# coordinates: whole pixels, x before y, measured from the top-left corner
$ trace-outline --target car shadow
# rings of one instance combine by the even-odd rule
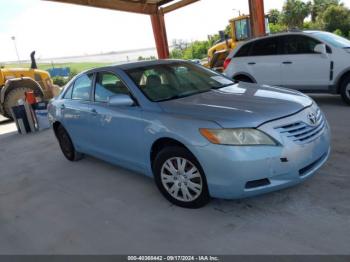
[[[317,102],[317,104],[322,105],[334,106],[343,107],[349,107],[342,99],[340,95],[324,94],[306,94],[309,96]]]
[[[13,123],[13,120],[11,119],[4,118],[0,120],[0,125],[3,125]]]

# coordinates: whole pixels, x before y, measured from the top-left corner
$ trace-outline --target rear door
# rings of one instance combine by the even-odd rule
[[[320,90],[327,90],[330,83],[330,76],[331,60],[329,55],[321,54],[314,51],[316,45],[321,43],[321,42],[313,38],[303,35],[299,35],[295,34],[282,37],[282,50],[283,54],[281,55],[282,61],[282,72],[283,86],[296,89],[313,91]]]
[[[279,56],[280,48],[279,41],[280,37],[270,37],[255,41],[252,45],[249,52],[249,56],[239,58],[244,66],[245,70],[255,79],[257,83],[262,84],[273,85],[277,85],[281,84],[281,57]]]

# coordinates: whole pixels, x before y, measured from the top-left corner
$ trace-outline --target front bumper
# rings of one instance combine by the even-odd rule
[[[269,123],[258,128],[278,139],[282,146],[229,146],[209,144],[209,145],[192,149],[201,164],[207,179],[210,195],[215,198],[232,199],[236,199],[248,197],[278,190],[295,185],[302,182],[314,174],[327,160],[330,154],[330,127],[324,118],[324,128],[313,140],[306,143],[297,143],[288,137],[285,137],[277,131],[275,127],[283,122],[289,122],[298,119],[308,112],[301,112],[301,113],[288,118]]]

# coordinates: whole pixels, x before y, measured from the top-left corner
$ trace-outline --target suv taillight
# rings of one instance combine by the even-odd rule
[[[225,70],[228,66],[230,63],[232,59],[230,58],[226,58],[223,65],[224,69]]]

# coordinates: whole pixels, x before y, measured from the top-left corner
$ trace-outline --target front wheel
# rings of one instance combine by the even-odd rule
[[[199,163],[193,155],[189,151],[184,148],[176,146],[165,148],[159,152],[155,160],[153,170],[154,170],[155,182],[161,193],[172,203],[178,206],[188,208],[199,208],[207,204],[210,200],[206,179],[203,171]]]
[[[60,147],[65,157],[70,161],[76,161],[80,160],[83,156],[83,155],[75,150],[74,146],[70,137],[68,133],[62,125],[59,125],[56,130],[56,135],[59,142]]]
[[[350,104],[350,76],[347,76],[342,82],[340,88],[340,93],[344,102],[346,102],[349,106]]]

